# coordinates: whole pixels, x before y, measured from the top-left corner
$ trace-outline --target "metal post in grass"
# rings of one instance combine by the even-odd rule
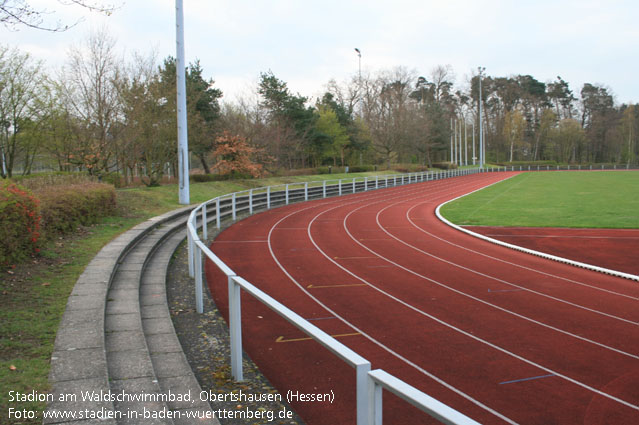
[[[233,193],[232,196],[232,220],[235,221],[236,221],[236,193]]]
[[[241,317],[241,287],[232,279],[237,276],[228,276],[229,329],[230,337],[231,359],[231,372],[232,376],[235,381],[243,381],[242,355],[242,340]]]

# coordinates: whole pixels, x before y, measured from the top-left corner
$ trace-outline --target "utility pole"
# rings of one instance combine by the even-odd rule
[[[482,122],[483,122],[482,105],[482,77],[484,70],[485,72],[485,67],[478,67],[479,77],[479,150],[480,148],[479,156],[480,160],[479,161],[479,167],[480,169],[484,167],[485,158],[484,155],[483,127]]]
[[[186,100],[185,54],[184,43],[184,21],[182,0],[176,0],[176,54],[177,92],[178,155],[179,195],[179,203],[183,205],[190,205],[189,180],[189,167],[188,144]]]

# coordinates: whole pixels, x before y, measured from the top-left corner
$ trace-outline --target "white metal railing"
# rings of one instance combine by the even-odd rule
[[[479,423],[462,414],[401,380],[380,369],[376,369],[367,374],[368,380],[369,402],[368,400],[369,414],[369,423],[375,425],[382,425],[382,389],[385,389],[399,397],[443,423],[451,425],[479,425]]]
[[[196,308],[199,313],[203,313],[203,281],[202,252],[226,276],[228,285],[229,309],[229,327],[231,351],[231,370],[233,378],[237,381],[243,380],[242,360],[241,292],[242,289],[281,316],[355,369],[356,377],[356,413],[358,425],[380,425],[382,421],[381,390],[385,388],[432,416],[448,424],[477,424],[473,420],[439,402],[413,387],[381,370],[372,371],[370,362],[241,277],[212,252],[202,240],[208,239],[208,222],[214,222],[220,230],[222,218],[230,216],[231,220],[235,221],[240,210],[252,214],[257,210],[267,210],[276,205],[286,205],[294,201],[306,201],[312,198],[321,198],[401,185],[496,170],[484,169],[458,169],[438,172],[423,172],[406,174],[311,182],[295,183],[251,189],[220,196],[205,202],[193,209],[187,222],[187,234],[189,257],[189,274],[195,278]],[[213,219],[207,214],[210,207],[214,215]],[[198,227],[202,230],[202,239],[198,236]],[[198,214],[202,225],[198,226]]]
[[[273,310],[356,369],[357,425],[380,425],[382,421],[382,387],[446,424],[477,424],[473,420],[441,403],[406,383],[381,370],[371,371],[371,363],[244,279],[238,276],[202,242],[196,229],[201,228],[203,241],[208,239],[208,223],[215,221],[217,229],[221,228],[222,218],[230,216],[232,221],[237,220],[238,211],[252,215],[257,210],[268,210],[275,206],[286,205],[290,203],[371,190],[483,172],[525,171],[524,166],[506,167],[474,168],[380,176],[293,183],[250,189],[216,197],[197,206],[191,213],[187,222],[187,232],[190,276],[195,278],[196,294],[196,308],[199,313],[203,313],[203,285],[202,252],[227,277],[229,290],[229,320],[231,347],[231,368],[234,379],[240,382],[243,378],[242,363],[242,341],[240,295],[242,289]],[[600,169],[589,166],[556,166],[557,170],[569,170]],[[528,171],[546,171],[555,170],[555,166],[527,166]],[[630,169],[629,165],[619,168],[615,165],[606,169]],[[209,207],[215,215],[213,219],[208,214]],[[199,213],[202,226],[197,226]],[[602,170],[607,168],[602,164]]]

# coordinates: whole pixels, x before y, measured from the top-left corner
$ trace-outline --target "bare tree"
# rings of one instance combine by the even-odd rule
[[[414,73],[400,67],[390,71],[384,72],[374,79],[366,78],[362,79],[362,110],[363,118],[369,128],[374,149],[383,157],[389,167],[398,154],[410,141],[411,103],[410,95],[412,91],[412,82],[416,80]]]
[[[113,145],[118,128],[116,124],[119,116],[119,98],[114,84],[120,71],[115,52],[115,41],[104,29],[90,35],[83,49],[75,47],[70,50],[68,63],[63,72],[62,83],[63,101],[70,113],[75,117],[78,124],[74,128],[77,145],[76,152],[71,159],[72,163],[86,168],[91,174],[100,174],[108,171],[112,163]]]
[[[0,22],[10,29],[17,29],[21,27],[26,27],[53,32],[59,32],[64,31],[76,25],[79,21],[69,24],[65,24],[60,21],[53,23],[47,22],[44,18],[55,13],[49,9],[37,8],[31,5],[29,1],[25,0],[0,0]],[[104,4],[100,1],[74,0],[57,0],[61,6],[78,6],[90,11],[110,15],[117,7],[112,4]]]

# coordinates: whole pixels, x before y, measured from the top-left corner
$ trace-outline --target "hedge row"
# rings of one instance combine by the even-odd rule
[[[4,181],[0,187],[0,241],[0,267],[4,267],[24,260],[38,251],[38,243],[40,236],[40,223],[41,219],[39,206],[39,202],[30,191],[10,181]]]
[[[51,186],[35,193],[41,201],[41,209],[43,228],[47,237],[71,232],[81,225],[94,224],[99,218],[115,214],[116,196],[114,187],[108,184],[96,183],[86,183],[66,186]]]
[[[38,252],[38,245],[43,235],[49,238],[75,230],[78,226],[92,224],[102,217],[114,214],[116,206],[115,188],[111,185],[96,183],[87,183],[42,187],[33,193],[27,189],[11,181],[4,181],[0,187],[0,245],[0,267],[4,268],[24,260]]]

